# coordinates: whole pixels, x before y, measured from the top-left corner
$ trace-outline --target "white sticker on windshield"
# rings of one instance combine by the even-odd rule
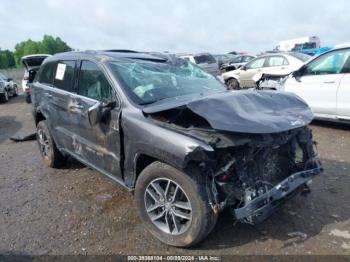
[[[59,80],[63,80],[64,79],[64,75],[66,68],[66,64],[63,64],[59,63],[57,67],[56,74],[55,78]]]

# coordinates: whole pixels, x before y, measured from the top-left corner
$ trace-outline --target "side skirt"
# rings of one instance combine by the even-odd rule
[[[77,155],[65,149],[60,149],[62,152],[67,154],[71,156],[80,162],[87,166],[88,166],[102,174],[106,176],[115,182],[119,184],[130,192],[131,192],[135,189],[126,186],[124,182],[124,181],[121,180],[117,178],[111,174],[105,171],[90,163],[86,161]]]

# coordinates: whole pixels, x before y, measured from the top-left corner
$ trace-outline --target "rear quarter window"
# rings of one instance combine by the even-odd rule
[[[56,62],[50,62],[43,64],[42,67],[38,80],[39,82],[45,84],[52,85],[54,72],[56,68]],[[27,77],[29,74],[29,73],[27,70],[26,73]]]

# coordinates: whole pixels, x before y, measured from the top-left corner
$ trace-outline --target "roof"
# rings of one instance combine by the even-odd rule
[[[346,43],[339,44],[334,46],[334,48],[350,48],[350,42],[346,42]]]
[[[200,53],[179,53],[176,55],[181,57],[185,56],[192,56],[207,55],[212,55],[208,52],[202,52]]]
[[[75,51],[60,53],[56,54],[46,60],[49,61],[63,59],[79,59],[77,58],[83,59],[89,58],[100,62],[109,60],[110,61],[117,60],[132,59],[147,60],[163,62],[167,60],[168,55],[160,53],[146,52],[140,52],[129,50],[95,50],[97,51],[91,50],[85,51]]]

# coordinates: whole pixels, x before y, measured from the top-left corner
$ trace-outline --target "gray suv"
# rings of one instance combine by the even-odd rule
[[[281,204],[298,192],[309,192],[308,184],[314,176],[321,172],[322,168],[316,157],[311,131],[307,126],[314,116],[304,101],[292,94],[266,91],[248,91],[236,92],[228,91],[218,80],[195,65],[177,57],[153,53],[142,53],[116,50],[106,51],[72,52],[55,55],[44,60],[32,84],[33,115],[37,129],[37,139],[40,151],[45,163],[50,167],[57,167],[65,163],[66,156],[71,156],[100,172],[134,193],[136,205],[141,219],[149,232],[162,241],[170,245],[185,247],[193,245],[204,239],[214,229],[219,213],[225,209],[231,210],[233,219],[243,223],[254,224],[264,220]]]

